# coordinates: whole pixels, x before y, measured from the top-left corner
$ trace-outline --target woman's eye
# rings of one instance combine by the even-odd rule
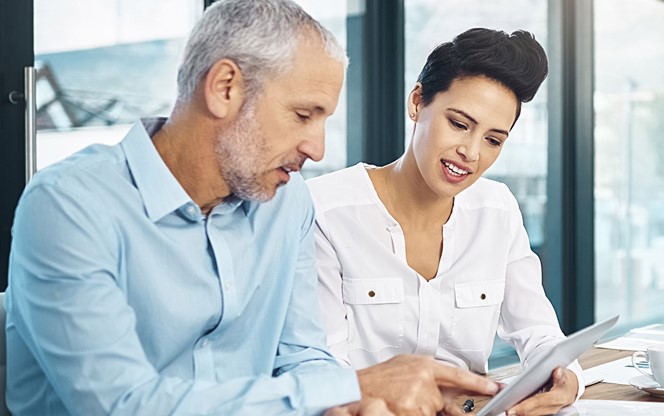
[[[449,119],[450,124],[456,129],[461,130],[467,130],[467,126],[464,124],[455,120],[451,119]]]
[[[486,139],[490,145],[494,147],[498,147],[502,145],[502,142],[499,140],[495,138],[491,137],[487,137]]]

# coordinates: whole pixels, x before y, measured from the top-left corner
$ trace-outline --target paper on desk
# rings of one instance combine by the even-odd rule
[[[664,415],[664,403],[652,402],[618,401],[610,400],[579,400],[574,406],[570,406],[563,409],[559,412],[557,416],[622,416],[629,415],[652,416],[659,416]]]
[[[640,375],[642,374],[632,366],[631,357],[626,357],[603,364],[583,371],[583,373],[585,380],[592,380],[603,379],[603,382],[618,384],[629,385],[629,379]]]
[[[644,327],[632,329],[625,335],[605,343],[596,345],[596,347],[602,348],[624,350],[629,350],[636,351],[640,350],[644,351],[650,346],[664,346],[664,324],[653,324]]]

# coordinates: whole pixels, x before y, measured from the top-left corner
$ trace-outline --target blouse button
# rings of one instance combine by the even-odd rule
[[[375,292],[372,290],[371,290],[368,292],[368,296],[372,298],[375,297]]]
[[[485,295],[487,294],[482,293],[480,296],[481,299],[484,300],[485,300],[487,296]]]

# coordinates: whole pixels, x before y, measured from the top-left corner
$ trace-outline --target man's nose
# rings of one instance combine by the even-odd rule
[[[305,155],[310,159],[317,162],[323,159],[325,148],[325,134],[324,125],[319,128],[308,137],[303,140],[298,150]]]

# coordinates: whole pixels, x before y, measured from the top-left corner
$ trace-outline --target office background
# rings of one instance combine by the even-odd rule
[[[481,26],[513,31],[521,28],[531,31],[546,48],[550,61],[550,75],[533,102],[526,105],[497,163],[488,171],[487,176],[507,183],[519,201],[533,249],[541,256],[544,270],[544,286],[557,311],[562,328],[567,333],[614,314],[621,313],[620,329],[664,320],[664,106],[664,1],[660,0],[338,0],[302,0],[298,3],[335,33],[348,50],[350,65],[337,112],[327,125],[326,158],[320,163],[306,163],[304,175],[310,177],[364,161],[380,165],[396,159],[407,145],[411,128],[405,112],[404,101],[432,47],[471,27]],[[0,269],[0,291],[5,289],[13,211],[25,183],[24,103],[12,104],[7,97],[12,91],[23,92],[24,66],[36,66],[37,167],[41,169],[92,142],[116,143],[139,116],[168,115],[175,96],[175,75],[185,36],[210,0],[36,0],[0,1]]]

